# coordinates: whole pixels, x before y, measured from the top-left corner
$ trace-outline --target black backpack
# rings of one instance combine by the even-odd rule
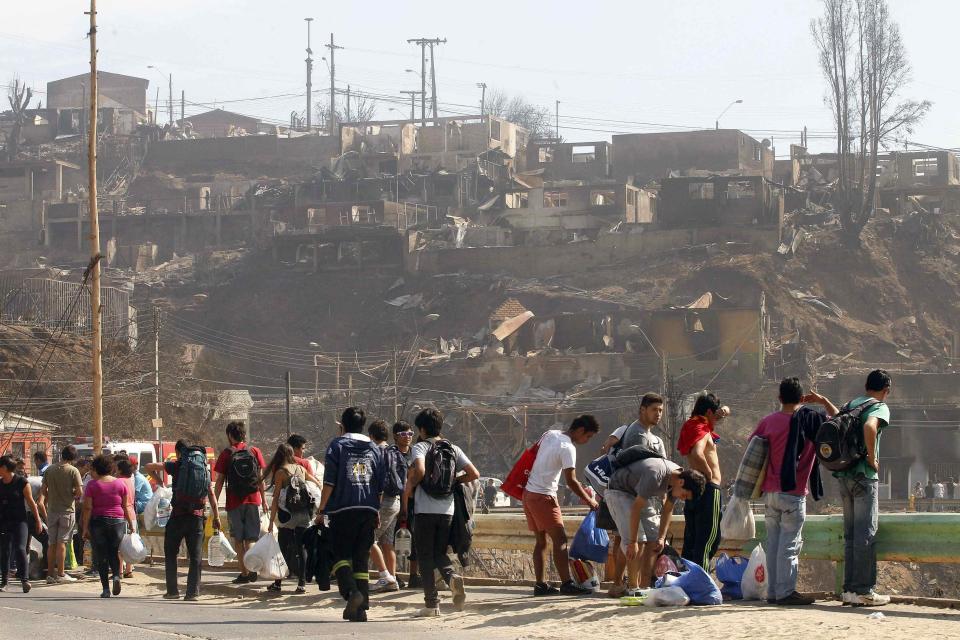
[[[231,447],[231,456],[227,475],[229,491],[238,497],[244,497],[257,491],[259,487],[260,466],[257,460],[251,453],[249,448],[237,449]]]
[[[433,442],[425,457],[425,474],[420,484],[421,488],[429,495],[436,497],[446,497],[452,495],[456,481],[456,464],[457,454],[453,446],[449,441],[441,439]]]
[[[383,452],[386,469],[385,482],[383,492],[386,496],[395,497],[401,496],[403,492],[407,475],[407,461],[403,454],[394,444],[385,448]]]
[[[310,492],[307,487],[307,481],[304,474],[298,473],[293,473],[289,478],[285,496],[286,498],[286,511],[292,514],[306,512],[312,513],[315,506],[315,498]]]
[[[815,451],[821,465],[831,471],[844,471],[851,468],[866,457],[866,449],[861,418],[864,411],[880,403],[875,399],[870,399],[852,409],[847,404],[833,417],[822,424],[818,429],[815,440]]]
[[[664,459],[664,457],[660,452],[655,450],[644,444],[637,444],[619,451],[614,460],[613,469],[619,469],[628,466],[635,462],[652,458]]]

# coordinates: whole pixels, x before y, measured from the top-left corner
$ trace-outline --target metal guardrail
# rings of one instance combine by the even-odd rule
[[[960,514],[936,513],[882,513],[879,517],[879,527],[876,540],[877,558],[881,561],[960,564]],[[482,549],[515,550],[533,552],[534,538],[527,528],[523,514],[476,514],[476,527],[473,538],[473,547]],[[831,560],[839,564],[838,570],[842,575],[842,564],[844,556],[843,515],[812,515],[807,517],[804,525],[801,558]],[[766,538],[763,515],[756,517],[757,538],[748,541],[722,539],[721,550],[745,555]],[[676,549],[682,550],[684,523],[682,515],[674,515],[670,529]],[[564,521],[567,532],[571,539],[580,524],[580,518],[568,518]]]

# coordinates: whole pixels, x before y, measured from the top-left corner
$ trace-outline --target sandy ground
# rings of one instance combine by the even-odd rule
[[[0,638],[51,637],[69,629],[71,639],[116,637],[183,637],[227,639],[275,637],[287,639],[327,636],[397,637],[396,633],[415,634],[419,640],[439,638],[476,640],[480,635],[487,638],[534,639],[580,638],[610,634],[612,628],[620,636],[665,640],[707,638],[765,638],[869,639],[921,637],[925,640],[960,637],[960,611],[897,605],[874,610],[845,608],[832,601],[805,608],[779,608],[760,603],[740,603],[711,607],[664,608],[624,607],[606,597],[533,599],[528,587],[468,587],[468,604],[464,612],[453,612],[446,599],[440,619],[418,620],[411,617],[422,601],[419,594],[409,591],[375,595],[369,623],[361,627],[340,621],[342,604],[335,592],[319,593],[310,585],[307,595],[293,595],[290,583],[285,594],[278,596],[263,592],[267,583],[241,588],[226,584],[233,574],[206,572],[201,600],[197,603],[163,601],[159,569],[148,569],[126,582],[120,598],[101,601],[94,581],[55,586],[39,585],[29,595],[13,592],[0,595]],[[881,621],[868,617],[877,610],[885,615]]]

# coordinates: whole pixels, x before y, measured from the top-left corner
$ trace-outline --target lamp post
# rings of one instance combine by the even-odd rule
[[[172,72],[168,76],[168,89],[169,93],[168,98],[168,122],[171,126],[173,123],[173,111],[172,88]],[[162,77],[164,75],[160,69],[153,65],[148,65],[147,68],[152,69],[159,73]]]
[[[720,114],[717,118],[715,122],[715,130],[719,130],[719,121],[730,108],[736,104],[743,104],[743,99],[737,99],[729,104]]]

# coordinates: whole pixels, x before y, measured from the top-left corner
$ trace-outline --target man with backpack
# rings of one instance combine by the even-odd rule
[[[640,588],[647,588],[650,584],[657,556],[665,547],[675,500],[695,501],[702,496],[707,481],[701,472],[685,469],[663,457],[660,452],[639,443],[621,451],[617,459],[617,467],[610,480],[603,498],[619,531],[621,548],[627,559],[627,583],[622,595],[635,596]],[[649,516],[653,499],[664,503],[659,515]]]
[[[324,514],[329,515],[333,555],[332,573],[336,576],[339,592],[346,602],[343,619],[352,622],[366,622],[369,605],[369,558],[378,524],[385,474],[382,449],[362,433],[366,418],[364,411],[356,407],[348,407],[341,415],[340,426],[342,434],[331,442],[326,451],[322,495],[315,523],[321,524]]]
[[[891,378],[885,370],[877,369],[868,374],[865,386],[865,393],[844,405],[833,419],[824,423],[817,436],[817,454],[822,465],[832,470],[839,482],[843,509],[845,553],[842,601],[844,605],[861,606],[882,606],[889,603],[891,597],[876,593],[877,568],[875,542],[878,520],[879,447],[882,431],[889,425],[890,413],[886,400],[891,390]],[[804,401],[821,403],[829,407],[829,400],[814,393],[805,397]],[[840,452],[838,461],[832,451]],[[853,434],[853,439],[847,439],[847,434]]]
[[[654,433],[654,429],[661,421],[664,411],[664,399],[660,394],[649,392],[642,395],[637,419],[630,424],[620,426],[606,439],[600,452],[609,458],[614,457],[620,450],[640,444],[659,453],[663,458],[667,457],[664,441]],[[629,585],[620,581],[626,567],[626,557],[622,550],[620,535],[614,534],[611,541],[614,547],[614,574],[617,578],[607,594],[613,597],[621,597]],[[659,516],[662,506],[659,498],[653,498],[648,503],[642,515],[644,530],[655,530],[659,525]],[[655,555],[650,557],[652,545],[645,545],[643,549],[646,555],[642,562],[643,567],[655,561]],[[591,478],[589,466],[586,477]]]
[[[596,509],[599,505],[584,489],[576,477],[576,446],[586,444],[599,430],[599,424],[594,416],[585,414],[574,419],[568,431],[552,430],[545,432],[539,442],[539,447],[522,496],[522,502],[528,528],[536,537],[533,555],[535,578],[534,596],[563,595],[586,595],[592,593],[591,589],[582,588],[573,581],[570,575],[568,552],[568,541],[558,500],[559,482],[562,474],[566,486],[592,509]],[[547,537],[552,541],[554,563],[561,580],[561,587],[557,589],[546,582]]]
[[[230,533],[234,541],[241,573],[233,581],[234,585],[256,582],[257,573],[247,571],[243,560],[246,552],[260,537],[260,518],[262,505],[266,505],[265,488],[261,474],[266,465],[259,448],[247,445],[245,424],[241,421],[231,421],[225,429],[230,446],[223,450],[215,463],[214,470],[218,475],[215,487],[215,495],[218,500],[226,481],[226,505],[230,526]]]
[[[400,587],[395,574],[396,568],[396,555],[393,548],[400,507],[400,500],[406,480],[407,466],[403,453],[394,445],[389,445],[387,423],[382,420],[375,420],[368,429],[368,434],[375,444],[381,448],[385,466],[385,480],[379,515],[380,522],[374,537],[374,543],[371,549],[371,557],[379,572],[379,579],[370,589],[371,593],[397,591]]]
[[[796,592],[802,535],[806,512],[806,497],[809,492],[816,501],[823,495],[815,452],[816,435],[824,420],[823,414],[809,407],[800,406],[804,396],[799,378],[792,377],[781,380],[778,397],[781,409],[763,418],[749,438],[758,437],[765,439],[769,445],[765,476],[762,485],[765,504],[765,522],[767,537],[764,547],[767,560],[767,603],[785,606],[800,606],[813,604],[814,598]],[[828,412],[835,413],[837,409],[824,400],[823,404]],[[808,492],[808,480],[813,490]]]
[[[438,570],[452,591],[454,608],[459,611],[463,609],[466,596],[462,577],[455,572],[447,552],[455,508],[455,484],[470,483],[479,478],[479,472],[459,447],[442,438],[443,417],[437,409],[429,408],[420,412],[414,420],[422,441],[413,446],[413,463],[409,469],[401,504],[400,520],[406,522],[410,499],[414,495],[415,511],[415,539],[419,572],[424,592],[425,607],[418,612],[418,617],[439,617],[439,596],[435,581],[434,569]]]
[[[162,485],[161,471],[165,471],[172,477],[172,513],[164,531],[164,547],[166,590],[164,599],[179,599],[177,572],[177,559],[181,543],[186,542],[188,562],[187,588],[184,601],[194,601],[198,600],[201,575],[205,517],[205,506],[209,502],[211,508],[214,530],[220,530],[221,526],[217,502],[210,480],[210,474],[205,447],[188,445],[184,440],[178,440],[175,445],[176,459],[145,465],[145,470],[153,476],[158,484]]]

